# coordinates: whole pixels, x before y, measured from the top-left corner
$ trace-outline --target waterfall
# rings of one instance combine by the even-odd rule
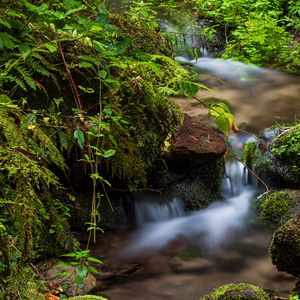
[[[146,199],[140,200],[135,202],[135,206],[136,222],[140,225],[153,222],[157,222],[170,219],[177,217],[183,216],[185,212],[184,211],[182,203],[179,198],[174,198],[170,201],[163,201],[165,202],[154,201],[150,199]]]
[[[159,203],[156,201],[148,201],[151,199],[139,200],[136,204],[136,217],[139,228],[132,236],[130,240],[130,244],[125,250],[125,254],[132,255],[150,249],[159,249],[166,246],[170,242],[180,236],[193,241],[193,243],[198,242],[201,246],[205,245],[210,251],[214,251],[220,247],[224,242],[230,240],[230,233],[243,228],[245,224],[250,205],[250,201],[254,198],[255,189],[244,180],[244,166],[239,161],[231,160],[226,163],[226,175],[223,182],[223,194],[225,199],[213,202],[207,208],[192,212],[184,212],[180,199],[176,198],[169,202]]]

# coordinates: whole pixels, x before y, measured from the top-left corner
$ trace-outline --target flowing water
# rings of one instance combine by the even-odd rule
[[[106,233],[104,237],[99,239],[93,250],[93,255],[100,257],[105,261],[104,274],[116,271],[125,274],[106,281],[101,280],[102,288],[98,293],[112,300],[132,300],[136,299],[159,300],[165,299],[180,300],[195,300],[219,285],[231,282],[245,282],[259,285],[265,288],[275,290],[278,295],[286,295],[294,286],[295,280],[286,274],[278,272],[272,264],[267,250],[273,233],[257,223],[251,209],[258,192],[256,180],[236,161],[227,161],[226,166],[226,175],[223,182],[223,195],[225,200],[217,200],[206,208],[198,211],[186,212],[179,198],[168,199],[153,193],[139,193],[135,195],[135,226],[118,232]],[[241,129],[256,132],[272,125],[276,122],[294,122],[300,115],[300,81],[299,77],[230,60],[225,60],[209,57],[209,52],[197,37],[193,37],[192,28],[191,34],[183,37],[188,44],[201,47],[199,52],[203,57],[193,60],[189,54],[176,59],[181,63],[193,67],[199,74],[199,81],[213,88],[213,90],[203,90],[197,94],[198,99],[219,98],[229,101],[236,119],[236,123]],[[208,122],[206,109],[202,108],[197,101],[181,98],[174,98],[185,113]],[[160,23],[164,31],[179,32],[182,28],[168,19],[161,18]],[[243,140],[233,138],[232,148],[240,148]],[[121,272],[130,268],[137,265],[135,272]],[[125,1],[108,1],[113,3]],[[182,55],[181,49],[178,53]]]
[[[107,271],[128,269],[132,264],[140,264],[141,268],[135,273],[119,277],[121,280],[110,280],[99,293],[112,300],[141,299],[178,299],[193,300],[198,298],[219,285],[231,282],[245,282],[259,285],[265,288],[274,290],[279,294],[286,294],[292,289],[295,282],[289,275],[278,273],[270,261],[267,250],[272,233],[255,223],[255,218],[251,211],[251,203],[256,200],[256,182],[244,169],[243,165],[236,161],[227,161],[226,166],[226,173],[223,183],[223,195],[225,200],[214,202],[204,209],[192,212],[186,212],[179,198],[167,200],[160,195],[152,193],[138,193],[135,200],[136,228],[106,235],[95,249],[93,254],[104,258],[107,266]],[[238,148],[240,141],[234,138],[233,148]]]
[[[281,72],[246,64],[240,62],[207,57],[203,57],[196,60],[190,59],[183,57],[176,57],[180,63],[192,66],[199,74],[200,81],[213,89],[213,91],[207,90],[202,90],[197,94],[197,98],[202,99],[210,98],[225,99],[231,106],[236,119],[237,126],[242,129],[256,133],[265,128],[272,126],[276,123],[282,124],[293,122],[300,119],[300,77]],[[197,117],[203,120],[207,121],[207,109],[203,108],[196,100],[180,98],[173,98],[187,114]]]

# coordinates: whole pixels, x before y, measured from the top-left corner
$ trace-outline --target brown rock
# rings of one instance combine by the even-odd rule
[[[206,126],[196,118],[185,115],[185,118],[183,124],[179,129],[175,137],[175,141],[172,145],[172,152],[185,152],[203,155],[216,156],[222,156],[226,151],[226,147],[224,139],[222,136]]]
[[[59,267],[59,263],[53,265],[43,272],[43,276],[46,280],[50,281],[52,285],[59,286],[63,287],[63,291],[66,295],[70,296],[83,295],[88,293],[95,287],[96,283],[96,279],[92,274],[88,274],[84,282],[84,288],[80,289],[75,282],[76,274],[75,267],[71,266],[65,267]]]

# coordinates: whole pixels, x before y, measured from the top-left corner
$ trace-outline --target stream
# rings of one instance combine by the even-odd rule
[[[97,244],[92,249],[93,256],[104,259],[104,274],[116,270],[123,270],[135,265],[135,270],[131,272],[124,272],[116,279],[101,281],[99,294],[113,300],[141,299],[154,300],[170,299],[175,300],[196,300],[219,285],[235,282],[244,282],[258,285],[264,288],[276,291],[276,295],[287,295],[295,286],[295,279],[285,273],[278,272],[267,254],[272,232],[258,223],[252,208],[257,196],[261,192],[254,178],[245,171],[243,165],[238,162],[227,161],[222,193],[225,199],[221,201],[217,199],[206,208],[198,211],[185,212],[180,199],[176,197],[169,201],[154,193],[140,193],[135,195],[135,224],[126,226],[117,232],[108,232],[98,238]],[[194,60],[190,55],[176,57],[180,63],[193,67],[199,74],[200,81],[213,89],[199,91],[197,98],[220,98],[228,101],[236,118],[236,124],[240,129],[254,133],[278,123],[292,122],[299,118],[300,106],[300,76],[294,76],[276,71],[244,64],[240,62],[219,59],[209,56],[201,44],[201,52],[204,56]],[[208,118],[206,109],[194,100],[183,98],[173,98],[185,113],[198,118],[214,126]],[[161,26],[165,29],[177,30],[178,26],[163,19]],[[242,145],[244,140],[231,136],[232,145]]]
[[[278,273],[270,260],[267,249],[271,238],[272,233],[257,222],[256,218],[251,208],[251,202],[256,200],[257,186],[256,180],[245,171],[243,165],[236,161],[227,161],[226,166],[226,176],[223,182],[223,195],[225,200],[212,202],[207,208],[197,211],[185,212],[180,199],[175,197],[171,201],[167,201],[160,195],[153,193],[138,193],[135,197],[136,226],[117,232],[106,234],[93,249],[93,254],[104,259],[107,273],[113,270],[125,270],[133,266],[138,267],[134,272],[122,275],[117,279],[102,282],[102,290],[98,293],[112,300],[137,299],[179,299],[192,300],[197,299],[219,285],[232,282],[243,282],[255,284],[267,289],[276,291],[276,295],[286,295],[294,287],[295,281],[292,277],[284,273]],[[233,142],[237,143],[236,138],[232,138]]]

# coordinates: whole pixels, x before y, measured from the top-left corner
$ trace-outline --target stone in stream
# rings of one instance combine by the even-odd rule
[[[278,271],[284,271],[296,277],[300,276],[300,213],[297,216],[291,219],[275,231],[270,245],[269,251],[272,259],[272,263],[277,267]]]
[[[199,300],[270,300],[271,298],[263,289],[257,286],[249,284],[241,283],[234,284],[232,283],[233,284],[228,284],[221,286],[217,288],[212,292],[206,295],[202,298]]]
[[[291,218],[296,216],[300,211],[300,190],[283,189],[278,191],[273,191],[263,196],[257,203],[260,214],[263,220],[267,222],[268,226],[269,224],[271,228],[276,228],[281,225],[282,225],[286,222]]]
[[[220,188],[224,173],[224,163],[223,156],[226,151],[226,145],[223,136],[206,126],[196,118],[185,115],[184,121],[182,125],[179,129],[171,145],[171,149],[166,158],[167,164],[170,171],[172,184],[169,189],[168,193],[179,196],[183,201],[186,208],[191,210],[201,208],[206,206],[220,194]]]
[[[282,188],[299,188],[300,184],[300,156],[298,155],[300,147],[300,126],[299,124],[295,126],[285,127],[276,127],[267,129],[260,133],[258,137],[245,144],[244,149],[244,155],[243,159],[247,166],[255,169],[259,176],[270,185]]]

